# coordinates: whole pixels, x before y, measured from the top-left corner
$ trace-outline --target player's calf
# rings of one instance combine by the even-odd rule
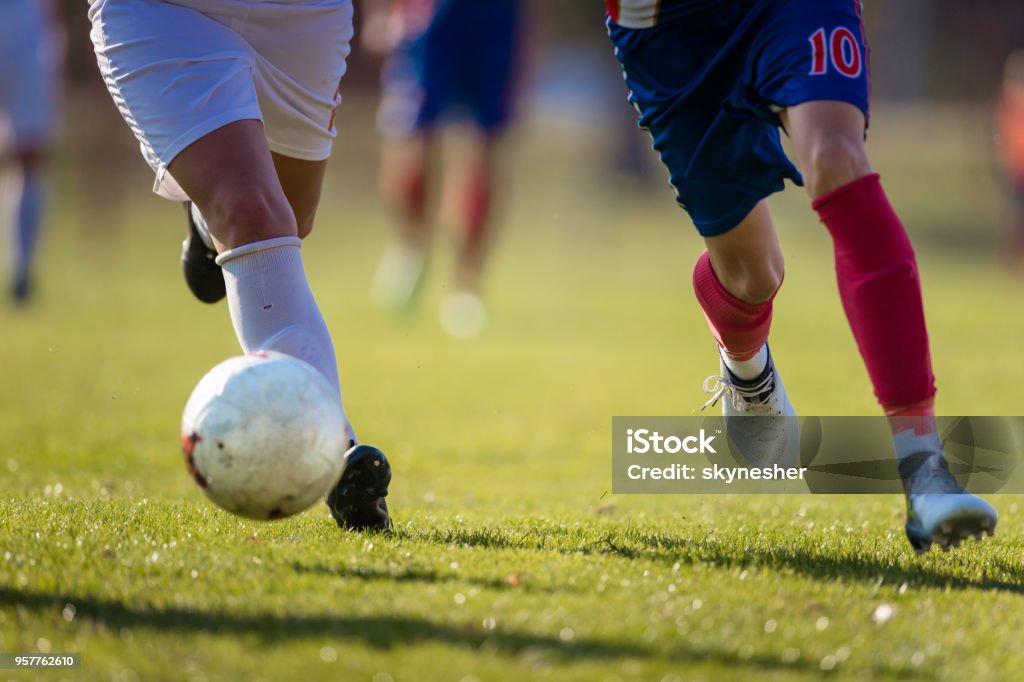
[[[253,187],[235,186],[239,183],[232,183],[228,186],[216,189],[206,197],[194,199],[205,217],[220,251],[274,238],[299,236],[294,214],[283,196],[277,197]]]

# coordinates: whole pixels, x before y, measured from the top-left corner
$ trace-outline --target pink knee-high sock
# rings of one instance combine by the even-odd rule
[[[854,181],[815,200],[812,205],[832,235],[839,292],[846,315],[880,403],[891,412],[899,412],[902,406],[920,406],[928,411],[935,389],[918,270],[913,249],[901,222],[887,199],[876,173]]]
[[[693,284],[697,299],[704,312],[712,332],[719,345],[731,358],[742,361],[752,358],[767,341],[772,318],[774,294],[767,302],[753,304],[740,300],[725,289],[712,268],[708,252],[704,252],[696,263],[693,278]]]

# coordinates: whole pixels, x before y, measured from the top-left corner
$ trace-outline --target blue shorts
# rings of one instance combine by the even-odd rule
[[[852,104],[869,114],[869,55],[860,18],[860,2],[853,0],[724,0],[714,7],[643,29],[627,29],[608,19],[608,29],[634,103],[641,115],[639,125],[649,131],[677,193],[677,198],[703,236],[719,235],[738,225],[763,198],[784,188],[785,178],[802,185],[801,175],[784,153],[779,134],[781,109],[810,101],[833,100]]]
[[[403,39],[385,66],[383,80],[384,95],[379,116],[380,128],[385,134],[404,135],[431,127],[442,119],[468,117],[482,130],[490,132],[500,130],[510,120],[518,62],[521,10],[519,0],[435,0],[436,6],[425,29]]]

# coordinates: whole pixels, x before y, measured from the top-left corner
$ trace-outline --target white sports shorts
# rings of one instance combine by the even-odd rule
[[[15,145],[43,144],[52,136],[56,118],[59,64],[61,49],[60,43],[44,16],[45,4],[37,0],[0,0],[0,147],[9,131]]]
[[[178,202],[188,198],[167,171],[168,164],[192,142],[227,124],[244,119],[262,119],[270,150],[286,156],[315,161],[328,158],[335,134],[334,115],[340,102],[339,83],[345,69],[353,32],[352,0],[90,0],[91,35],[101,74],[119,110],[139,141],[142,153],[156,174],[155,193]]]

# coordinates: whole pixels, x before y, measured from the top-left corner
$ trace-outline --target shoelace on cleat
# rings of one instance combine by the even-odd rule
[[[718,403],[721,398],[727,394],[731,397],[734,409],[738,412],[763,412],[767,410],[774,411],[771,405],[771,399],[774,388],[775,371],[769,371],[763,380],[755,384],[745,386],[734,383],[730,378],[719,375],[711,375],[703,382],[703,391],[712,396],[702,407],[701,411]]]

